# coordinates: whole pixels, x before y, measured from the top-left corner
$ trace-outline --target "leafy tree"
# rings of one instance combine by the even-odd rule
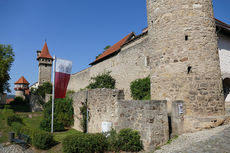
[[[44,82],[43,84],[39,85],[37,89],[35,88],[32,89],[31,92],[33,94],[41,96],[44,100],[45,98],[45,94],[51,94],[52,92],[52,84],[49,82]]]
[[[147,78],[140,79],[134,80],[136,81],[131,82],[130,88],[131,92],[131,96],[136,100],[150,100],[150,77],[145,77]]]
[[[113,89],[115,88],[115,84],[116,82],[114,78],[112,78],[112,75],[111,77],[110,72],[105,72],[101,74],[100,74],[95,77],[92,77],[91,80],[95,81],[91,83],[87,86],[88,89],[103,88],[109,88]]]
[[[0,81],[1,79],[0,84],[0,93],[3,93],[5,91],[10,92],[9,86],[10,88],[10,86],[8,82],[10,79],[10,77],[9,72],[11,67],[14,60],[14,55],[15,57],[12,47],[9,45],[4,45],[0,44]]]

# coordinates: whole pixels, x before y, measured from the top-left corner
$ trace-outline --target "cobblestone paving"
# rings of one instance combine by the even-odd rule
[[[5,146],[3,147],[0,143],[0,153],[32,153],[32,150],[28,149],[25,150],[25,149],[20,146],[15,144],[7,146]]]
[[[172,142],[171,144],[163,146],[160,150],[155,151],[155,153],[230,153],[230,125],[226,125],[224,126],[218,127],[214,129],[207,130],[194,133],[184,134],[177,139]]]

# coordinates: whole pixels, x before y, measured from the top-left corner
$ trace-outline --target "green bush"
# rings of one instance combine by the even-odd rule
[[[48,149],[52,146],[54,145],[53,135],[50,133],[43,131],[35,129],[34,129],[32,133],[32,145],[39,149]]]
[[[140,136],[138,132],[139,131],[134,130],[127,128],[129,129],[124,129],[120,130],[118,137],[119,144],[120,148],[122,151],[126,151],[137,152],[143,149],[143,145],[141,139],[140,141]]]
[[[11,115],[13,116],[8,116],[7,119],[7,126],[8,124],[10,127],[13,122],[17,122],[22,124],[23,123],[21,118],[15,115]]]
[[[121,151],[120,150],[120,146],[121,144],[119,142],[119,138],[117,132],[113,129],[109,132],[105,134],[108,135],[107,138],[108,147],[108,151],[117,152]]]
[[[32,88],[31,91],[32,94],[41,96],[44,100],[45,99],[45,95],[47,94],[51,94],[52,92],[52,84],[49,82],[44,82],[44,83],[38,86],[38,88]]]
[[[85,134],[87,131],[87,107],[85,103],[81,108],[80,106],[80,114],[82,115],[82,119],[81,117],[80,121],[81,128]],[[88,116],[88,122],[89,120],[89,114]]]
[[[41,121],[40,125],[40,129],[50,132],[51,130],[51,120],[49,119],[45,119],[45,118]],[[63,123],[60,122],[56,119],[54,119],[53,130],[56,131],[63,131],[64,130],[64,126]]]
[[[65,137],[63,141],[63,152],[68,153],[102,153],[106,151],[107,149],[107,145],[106,138],[104,135],[100,134],[88,134],[81,133],[77,134]]]
[[[112,78],[112,75],[111,77],[110,72],[105,72],[101,74],[100,74],[95,77],[92,77],[91,80],[93,80],[93,83],[90,83],[87,87],[88,89],[103,88],[109,88],[113,89],[115,88],[115,84],[116,82],[114,78]]]
[[[14,115],[14,111],[12,109],[8,109],[8,107],[5,107],[2,112],[4,120],[8,120],[7,119],[9,116],[13,116]]]
[[[60,131],[64,130],[64,127],[69,127],[74,124],[73,123],[74,119],[73,118],[73,113],[74,115],[72,104],[72,99],[70,99],[67,97],[63,99],[56,99],[54,105],[54,131]],[[40,127],[41,129],[46,131],[50,131],[51,127],[51,117],[52,111],[51,113],[52,108],[52,104],[50,100],[49,102],[44,105],[44,109],[43,114],[44,118],[42,122],[40,123]]]
[[[19,135],[21,130],[24,125],[20,123],[16,122],[13,122],[11,126],[11,129],[17,134],[15,135]]]
[[[15,99],[9,104],[12,105],[25,105],[29,103],[29,101],[26,97],[25,101],[22,97],[15,97]]]
[[[132,95],[133,99],[138,100],[150,100],[151,96],[150,98],[150,77],[145,77],[147,78],[140,79],[134,80],[136,81],[131,82],[130,88],[131,92],[131,97]]]

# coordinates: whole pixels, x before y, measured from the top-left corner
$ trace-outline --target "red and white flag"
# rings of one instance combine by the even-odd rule
[[[70,78],[72,67],[72,61],[65,60],[63,59],[57,58],[54,60],[56,60],[55,77],[55,98],[65,98],[67,88],[69,80],[70,80]]]

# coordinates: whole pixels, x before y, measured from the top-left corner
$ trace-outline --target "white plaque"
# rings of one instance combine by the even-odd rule
[[[112,127],[112,122],[102,122],[102,126],[101,124],[102,128],[102,133],[105,133],[111,131]]]
[[[178,105],[179,114],[183,114],[183,105],[181,104]]]

